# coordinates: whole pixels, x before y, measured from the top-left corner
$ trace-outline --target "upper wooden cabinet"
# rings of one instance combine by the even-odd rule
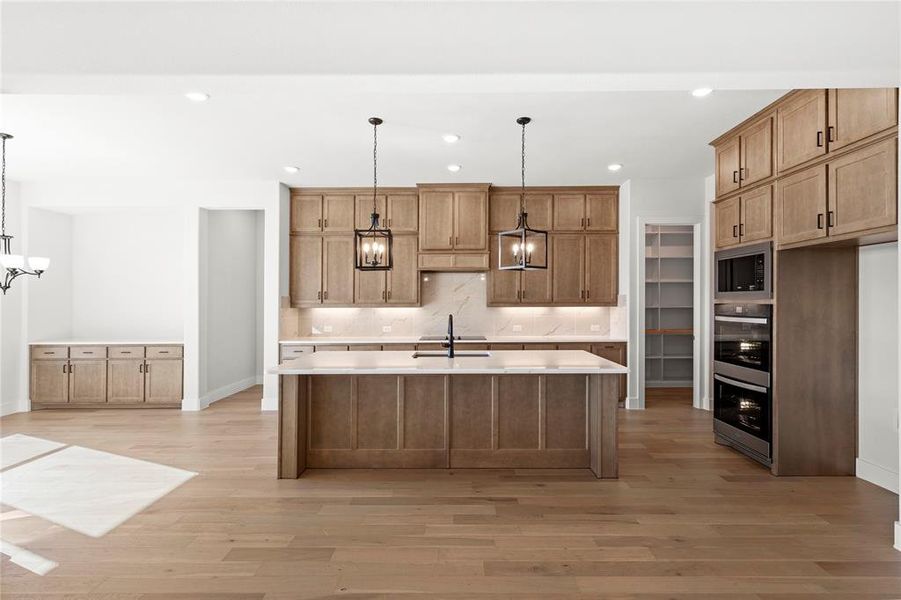
[[[385,305],[414,306],[419,304],[419,276],[417,266],[417,238],[413,236],[396,236],[392,241],[393,261],[393,269],[386,271],[362,271],[354,269],[354,296],[353,303],[359,305]]]
[[[322,303],[322,236],[296,236],[291,236],[290,245],[290,299],[293,306],[313,305]]]
[[[813,240],[827,236],[826,223],[827,201],[826,176],[826,165],[819,165],[778,180],[776,186],[776,235],[778,242],[783,244]]]
[[[723,248],[747,242],[766,240],[772,238],[772,196],[773,192],[772,183],[757,188],[737,196],[718,201],[714,206],[715,218],[715,243],[717,248]]]
[[[488,184],[474,184],[463,186],[421,186],[419,192],[419,252],[442,251],[488,252]]]
[[[507,191],[497,192],[491,191],[489,205],[489,232],[497,232],[509,230],[516,228],[520,205],[520,193]],[[553,194],[537,192],[532,193],[526,192],[524,205],[528,216],[528,223],[533,229],[550,230],[552,226],[552,216]]]
[[[552,231],[576,231],[618,232],[618,191],[614,189],[585,193],[565,192],[553,194],[553,212]]]
[[[553,268],[523,271],[498,269],[498,236],[492,236],[490,258],[491,270],[488,276],[488,306],[528,305],[548,305],[553,303]],[[548,251],[549,265],[552,265],[551,247]]]
[[[898,124],[897,88],[867,88],[865,89],[830,89],[828,95],[828,122],[827,139],[830,151],[836,150],[874,134],[890,129]]]
[[[716,174],[716,186],[717,196],[722,196],[738,189],[740,185],[739,180],[739,175],[741,166],[740,157],[740,139],[737,135],[720,143],[715,146]]]
[[[770,114],[744,128],[740,134],[740,145],[741,165],[739,171],[739,181],[741,187],[747,187],[773,176],[773,118]]]
[[[371,215],[373,211],[373,195],[371,194],[359,194],[355,195],[355,229],[368,229],[371,224]],[[387,213],[387,197],[383,194],[379,194],[375,196],[376,211],[380,217],[380,225],[384,227],[386,225]]]
[[[349,193],[333,194],[299,194],[292,194],[291,203],[291,232],[296,233],[319,232],[330,233],[352,233],[355,223],[355,196]]]
[[[418,232],[419,221],[418,216],[419,200],[418,195],[414,192],[409,193],[389,193],[387,196],[387,211],[388,225],[394,234],[400,234],[409,233],[414,234]]]
[[[843,235],[897,224],[897,138],[892,138],[845,155],[827,163],[828,201],[827,224],[829,235]]]
[[[618,236],[609,234],[594,234],[585,236],[586,265],[585,288],[585,302],[589,304],[602,305],[616,305],[618,293]]]
[[[779,172],[784,171],[826,154],[827,99],[826,90],[817,89],[795,92],[777,107],[777,165]]]
[[[575,305],[583,303],[585,298],[585,236],[576,234],[553,234],[551,238],[551,263],[553,283],[552,297],[555,303]]]
[[[322,286],[321,301],[323,305],[345,305],[353,303],[354,280],[355,265],[354,260],[354,242],[353,237],[341,236],[323,236]]]

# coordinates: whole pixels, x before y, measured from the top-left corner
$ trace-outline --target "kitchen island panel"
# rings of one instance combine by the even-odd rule
[[[451,448],[460,449],[492,449],[494,445],[494,435],[492,401],[492,380],[491,376],[475,375],[451,376]]]
[[[447,398],[446,389],[448,378],[442,375],[430,376],[402,377],[403,411],[403,424],[400,428],[403,434],[402,448],[411,450],[420,449],[439,450],[444,451],[447,446],[448,435],[447,426]]]
[[[582,375],[563,375],[547,378],[545,394],[546,399],[545,436],[545,447],[549,449],[588,449],[588,391],[587,378]]]
[[[537,449],[541,448],[540,437],[541,405],[543,401],[539,389],[543,379],[538,376],[514,376],[500,376],[496,377],[497,387],[497,445],[496,449]]]

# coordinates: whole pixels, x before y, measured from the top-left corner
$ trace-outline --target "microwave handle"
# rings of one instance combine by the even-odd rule
[[[722,316],[718,315],[714,317],[714,321],[734,322],[739,323],[762,324],[767,324],[768,320],[767,318],[759,317],[738,317]]]
[[[768,389],[764,387],[746,383],[722,376],[718,374],[714,374],[714,379],[727,384],[737,387],[761,393],[768,393]]]

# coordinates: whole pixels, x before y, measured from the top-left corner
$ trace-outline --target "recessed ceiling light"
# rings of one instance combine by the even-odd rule
[[[300,167],[292,166],[285,166],[283,168],[285,172],[292,174],[298,173],[300,169],[298,168]]]
[[[712,93],[713,89],[708,87],[704,87],[695,89],[691,92],[694,97],[701,98],[705,97]]]
[[[613,163],[608,165],[608,170],[614,172],[618,171],[622,169],[623,165],[619,163]]]
[[[446,143],[450,144],[455,143],[460,140],[460,136],[455,134],[446,134],[442,136],[442,138]]]
[[[447,166],[448,171],[453,172],[455,173],[460,171],[462,167],[461,166],[461,165],[456,164],[452,164]]]
[[[210,97],[210,95],[206,93],[200,92],[190,92],[185,94],[186,98],[194,102],[198,102],[198,103],[207,101]]]

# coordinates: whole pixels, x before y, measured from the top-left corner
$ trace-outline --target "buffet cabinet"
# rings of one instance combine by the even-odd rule
[[[99,408],[106,407],[180,407],[183,394],[183,347],[179,345],[70,345],[33,345],[31,349],[31,376],[30,397],[33,409],[75,407]]]
[[[879,243],[897,238],[897,183],[898,91],[894,88],[869,88],[865,89],[795,90],[713,142],[716,158],[715,245],[720,248],[773,239],[780,249],[828,242]]]

